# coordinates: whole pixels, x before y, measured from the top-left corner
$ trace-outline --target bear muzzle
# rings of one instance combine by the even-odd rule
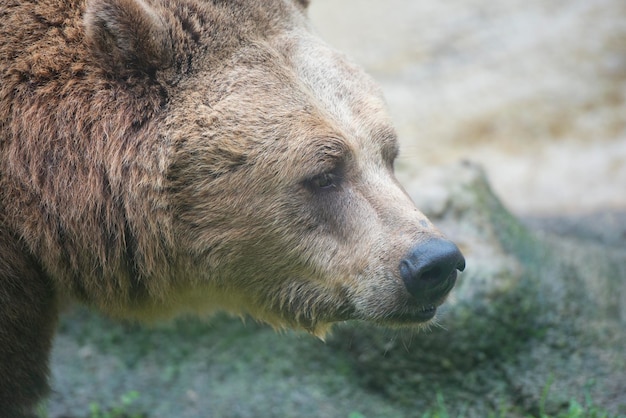
[[[400,275],[408,292],[414,300],[415,304],[422,307],[419,313],[420,319],[427,320],[434,316],[438,305],[442,303],[447,295],[455,285],[457,277],[457,272],[465,270],[465,261],[464,257],[456,245],[450,241],[440,238],[436,238],[414,246],[400,263]]]

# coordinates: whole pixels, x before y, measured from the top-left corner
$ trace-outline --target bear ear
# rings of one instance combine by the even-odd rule
[[[87,40],[100,58],[103,65],[111,67],[115,70],[124,69],[133,69],[151,73],[159,69],[168,67],[173,62],[173,47],[171,35],[161,16],[151,7],[142,0],[89,0],[84,17],[85,32]]]

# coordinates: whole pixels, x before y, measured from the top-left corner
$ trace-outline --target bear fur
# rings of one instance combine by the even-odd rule
[[[424,321],[418,313],[444,300],[422,301],[409,295],[399,273],[399,263],[411,248],[440,234],[414,206],[393,176],[393,163],[399,148],[378,86],[360,70],[313,35],[306,17],[306,0],[4,0],[0,5],[0,402],[3,417],[32,416],[33,406],[46,394],[47,360],[59,311],[69,301],[79,301],[114,317],[152,320],[184,312],[202,313],[217,309],[248,315],[278,327],[295,327],[322,336],[331,323],[353,318],[396,326]]]

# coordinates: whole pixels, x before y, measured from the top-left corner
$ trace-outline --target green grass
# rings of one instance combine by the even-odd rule
[[[600,407],[593,405],[582,405],[575,400],[571,400],[567,411],[554,415],[543,413],[536,415],[525,415],[525,418],[626,418],[624,415],[612,415]],[[445,406],[442,402],[434,408],[422,414],[421,418],[464,418],[463,413],[455,415],[449,414]],[[488,418],[508,418],[511,416],[508,408],[503,408],[502,410],[488,414]]]
[[[574,399],[570,400],[567,410],[554,414],[546,413],[545,407],[553,381],[551,377],[547,383],[543,390],[539,404],[539,414],[532,414],[516,413],[515,416],[522,416],[525,418],[626,418],[626,415],[613,415],[609,413],[604,409],[594,404],[588,391],[586,390],[584,406]],[[433,408],[422,414],[421,418],[464,418],[463,412],[454,415],[449,413],[446,407],[443,394],[438,392],[436,396],[437,405]],[[507,418],[511,416],[511,412],[516,410],[516,408],[503,406],[499,411],[490,413],[487,418]]]
[[[99,403],[93,402],[89,404],[89,413],[85,416],[88,418],[148,418],[148,415],[144,413],[130,412],[133,404],[140,396],[137,391],[131,391],[121,396],[120,396],[118,404],[110,408],[102,408]],[[37,407],[36,416],[39,418],[48,418],[48,413],[44,403]]]
[[[556,415],[550,415],[545,412],[545,404],[547,399],[548,399],[550,388],[553,382],[553,378],[550,378],[542,392],[539,408],[539,415],[535,417],[529,414],[528,418],[623,418],[616,415],[610,415],[608,412],[594,404],[589,393],[589,390],[585,391],[585,405],[582,405],[574,399],[570,400],[567,411]]]
[[[129,413],[127,410],[139,396],[139,393],[135,391],[130,391],[120,397],[120,401],[119,405],[107,410],[103,410],[98,403],[90,403],[90,418],[144,418],[145,414],[135,413]]]
[[[545,412],[545,405],[549,395],[553,380],[549,379],[542,392],[539,404],[539,414],[526,414],[519,412],[512,415],[527,418],[626,418],[626,415],[612,415],[602,408],[594,404],[588,391],[586,391],[584,405],[574,399],[570,400],[567,410],[556,414],[550,414]],[[147,418],[146,414],[129,412],[133,404],[140,396],[137,391],[130,391],[120,397],[118,405],[108,409],[102,409],[98,403],[91,403],[89,407],[90,411],[88,418]],[[444,396],[440,391],[436,393],[436,406],[422,414],[420,418],[466,418],[463,411],[452,415],[448,410]],[[486,418],[509,418],[517,408],[502,406],[499,411],[490,413]],[[349,414],[348,418],[365,418],[367,416],[355,411]],[[40,418],[47,415],[40,410]]]

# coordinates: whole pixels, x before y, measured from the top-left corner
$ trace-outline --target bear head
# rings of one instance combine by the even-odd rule
[[[306,18],[306,2],[290,0],[153,0],[89,0],[84,17],[85,36],[93,66],[107,84],[111,108],[116,108],[121,126],[107,132],[112,142],[136,141],[146,148],[141,165],[135,164],[134,173],[118,175],[110,188],[124,190],[125,232],[133,238],[133,275],[141,275],[145,288],[122,309],[132,316],[151,317],[171,312],[222,309],[251,316],[274,325],[303,328],[321,336],[332,322],[357,319],[388,325],[420,324],[431,319],[454,285],[458,271],[464,269],[464,259],[456,246],[447,240],[414,205],[394,176],[394,162],[400,149],[379,87],[368,75],[317,37]]]

